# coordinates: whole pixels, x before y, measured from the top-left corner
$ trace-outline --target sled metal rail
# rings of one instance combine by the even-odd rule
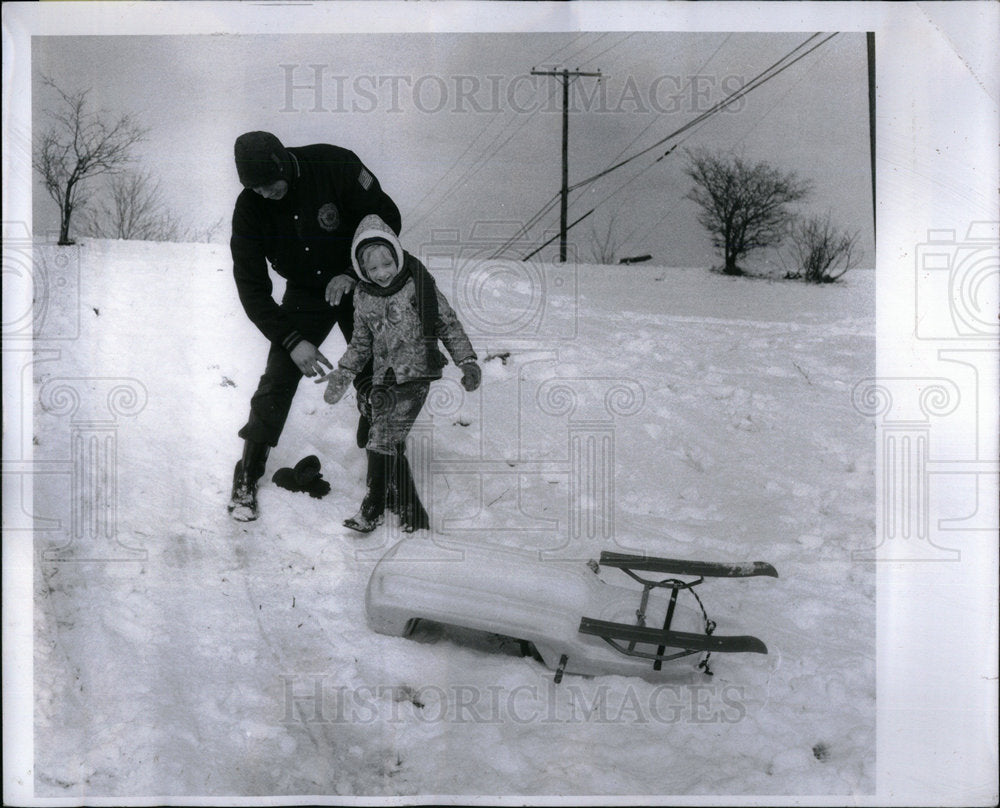
[[[766,644],[754,636],[719,636],[657,629],[583,617],[578,631],[585,634],[599,636],[623,654],[663,661],[690,654],[702,652],[743,652],[767,654]],[[618,645],[617,640],[634,644],[654,644],[667,647],[685,649],[680,653],[664,657],[662,650],[655,654],[637,651]]]
[[[712,652],[768,654],[766,646],[759,638],[751,636],[713,636],[715,622],[709,619],[703,604],[694,589],[708,577],[749,577],[758,576],[779,577],[772,564],[764,562],[707,562],[651,557],[608,552],[602,552],[599,565],[618,568],[643,586],[636,615],[636,625],[582,617],[578,629],[580,633],[599,637],[622,655],[654,660],[653,670],[660,670],[663,662],[698,653],[705,653],[706,657],[699,666],[709,673],[708,657]],[[697,601],[705,621],[705,634],[670,630],[679,593],[684,590],[690,591]],[[646,627],[646,612],[651,591],[656,588],[669,588],[671,592],[662,629]],[[688,581],[675,578],[651,580],[638,575],[636,571],[678,575],[696,576],[696,580]],[[641,645],[656,645],[656,653],[636,649]],[[681,649],[669,653],[667,649]]]
[[[626,572],[631,570],[701,576],[706,577],[749,577],[758,576],[779,577],[777,572],[771,564],[759,561],[749,562],[707,562],[634,555],[609,552],[601,552],[599,564],[603,566],[619,568]]]

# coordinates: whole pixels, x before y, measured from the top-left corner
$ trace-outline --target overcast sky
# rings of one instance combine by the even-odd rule
[[[36,79],[43,72],[69,91],[90,88],[93,105],[113,112],[134,112],[151,131],[135,154],[158,177],[172,209],[194,228],[222,219],[219,239],[227,239],[233,202],[239,190],[231,147],[237,134],[252,129],[272,130],[289,146],[325,141],[355,150],[403,210],[405,247],[416,253],[441,229],[457,231],[468,240],[476,222],[526,222],[558,192],[560,180],[561,92],[557,79],[530,75],[532,68],[602,71],[603,79],[577,78],[572,85],[569,176],[571,185],[657,142],[803,43],[809,33],[610,33],[554,34],[204,35],[33,37],[33,124],[36,134],[55,98]],[[588,257],[590,230],[604,231],[613,214],[620,255],[652,253],[659,264],[692,266],[718,262],[691,203],[683,198],[692,183],[683,173],[685,147],[738,151],[748,160],[765,160],[815,183],[808,210],[831,213],[838,225],[860,232],[868,266],[873,261],[865,34],[845,32],[828,42],[746,97],[733,110],[720,112],[692,131],[677,152],[654,164],[670,142],[571,196],[570,220],[598,207],[573,233],[582,258]],[[56,206],[35,183],[34,230],[39,236],[58,227]],[[536,245],[559,223],[556,205],[530,234]],[[556,244],[541,255],[555,257]]]

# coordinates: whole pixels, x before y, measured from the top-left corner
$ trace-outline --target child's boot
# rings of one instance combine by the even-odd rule
[[[367,478],[368,490],[358,513],[344,521],[344,526],[362,533],[371,533],[383,520],[388,465],[391,459],[389,456],[377,452],[367,451],[368,471]]]
[[[395,478],[399,508],[400,526],[403,532],[410,533],[430,527],[429,517],[420,500],[406,455],[399,452],[395,457]]]
[[[398,484],[399,474],[397,465],[400,460],[406,462],[405,454],[406,448],[405,442],[396,443],[396,456],[392,461],[391,473],[388,476],[386,490],[386,509],[392,513],[399,515],[401,511],[400,500],[398,492]]]

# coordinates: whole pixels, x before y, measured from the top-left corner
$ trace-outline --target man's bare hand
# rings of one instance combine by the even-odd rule
[[[303,340],[292,349],[290,356],[304,376],[311,377],[318,375],[322,375],[325,371],[323,367],[324,363],[328,368],[333,369],[333,364],[310,342]]]
[[[328,284],[325,291],[325,297],[327,302],[332,306],[338,305],[344,295],[351,292],[356,284],[355,280],[349,276],[345,275],[337,275]]]

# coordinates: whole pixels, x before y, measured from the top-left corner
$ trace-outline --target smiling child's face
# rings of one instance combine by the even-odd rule
[[[383,287],[387,287],[399,272],[393,255],[388,247],[381,245],[376,245],[364,251],[361,257],[361,266],[364,272],[373,283]]]

